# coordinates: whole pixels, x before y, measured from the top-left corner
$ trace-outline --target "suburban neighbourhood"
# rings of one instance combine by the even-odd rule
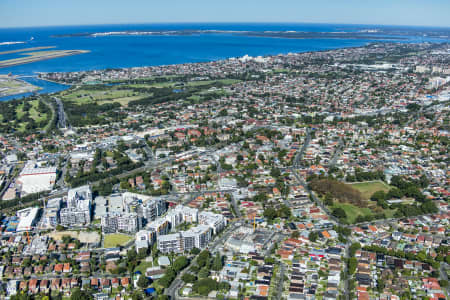
[[[288,299],[359,299],[363,300],[448,299],[450,266],[449,223],[450,178],[449,159],[450,48],[448,44],[414,43],[372,43],[363,47],[259,57],[246,56],[213,62],[61,73],[39,73],[41,79],[73,85],[65,91],[0,103],[0,299]]]

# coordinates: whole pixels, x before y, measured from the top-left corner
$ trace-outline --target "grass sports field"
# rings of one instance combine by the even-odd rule
[[[95,102],[99,104],[117,102],[126,107],[129,101],[138,100],[147,96],[151,96],[151,94],[146,94],[133,92],[133,90],[124,89],[120,90],[111,87],[107,87],[103,90],[85,90],[81,88],[79,89],[66,91],[61,93],[63,101],[72,101],[79,105]]]
[[[375,214],[375,213],[372,209],[367,207],[365,208],[361,208],[351,204],[347,203],[343,203],[335,202],[331,208],[330,206],[330,210],[332,210],[339,207],[343,209],[346,213],[347,217],[347,220],[349,224],[355,223],[357,217],[360,216],[367,216]],[[386,218],[391,218],[393,217],[396,210],[386,209],[382,209],[382,212],[385,214]]]
[[[368,207],[359,207],[355,205],[349,203],[345,203],[334,201],[334,204],[330,208],[331,211],[336,208],[341,208],[345,211],[347,216],[347,220],[349,224],[355,223],[358,216],[370,216],[381,212],[385,214],[386,218],[392,218],[396,210],[387,209],[383,209],[377,206],[374,202],[370,200],[371,195],[377,191],[381,190],[385,192],[389,191],[391,187],[385,183],[381,181],[372,181],[370,182],[365,182],[349,184],[354,188],[361,192],[363,199],[368,202]]]
[[[71,89],[61,92],[60,95],[63,101],[70,101],[78,105],[93,103],[101,104],[117,102],[123,106],[127,106],[129,102],[153,96],[153,93],[144,91],[145,89],[156,88],[176,88],[176,82],[168,82],[129,84],[112,85],[114,86],[104,85],[96,89],[91,89],[89,86],[85,88],[81,87]],[[186,83],[184,87],[191,88],[200,88],[200,91],[195,95],[193,95],[187,100],[198,101],[202,99],[202,95],[208,93],[207,89],[201,91],[201,87],[214,83],[219,83],[225,85],[230,85],[241,81],[240,80],[230,79],[222,79],[218,80],[192,81]]]
[[[132,237],[128,235],[122,234],[108,234],[104,236],[104,247],[107,248],[120,246],[124,245],[132,239]]]
[[[337,202],[333,204],[332,209],[340,207],[341,208],[346,212],[348,222],[350,223],[354,223],[357,217],[361,215],[363,216],[367,216],[372,214],[372,212],[370,208],[361,208],[351,204],[347,203],[341,203]]]
[[[372,182],[367,182],[357,183],[351,184],[352,187],[360,191],[364,199],[370,199],[370,198],[374,192],[381,191],[387,192],[389,191],[391,187],[385,183],[381,181],[370,181]]]

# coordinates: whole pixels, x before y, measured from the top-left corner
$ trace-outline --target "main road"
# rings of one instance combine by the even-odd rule
[[[70,124],[68,124],[66,115],[62,101],[58,98],[57,97],[53,97],[54,101],[55,100],[57,108],[57,120],[58,128],[63,129],[69,129],[71,128]]]
[[[309,194],[311,199],[315,202],[317,206],[321,207],[334,222],[339,223],[337,219],[331,215],[330,211],[328,209],[317,197],[308,187],[308,186],[305,180],[297,173],[297,169],[301,166],[301,160],[311,140],[311,130],[309,127],[307,130],[307,135],[304,143],[302,147],[298,153],[297,153],[292,166],[290,169],[296,180],[298,184],[302,185]],[[287,199],[285,203],[289,204],[289,200],[288,202]]]

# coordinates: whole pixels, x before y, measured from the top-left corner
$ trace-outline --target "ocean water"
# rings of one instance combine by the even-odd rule
[[[52,37],[54,35],[135,30],[147,31],[156,30],[210,29],[215,30],[264,31],[285,31],[290,30],[310,32],[330,32],[343,31],[347,32],[370,28],[376,28],[377,26],[336,25],[328,24],[167,24],[131,25],[108,25],[1,29],[0,30],[0,52],[33,47],[54,46],[58,49],[74,49],[89,50],[89,53],[36,62],[29,64],[0,69],[0,74],[11,74],[24,76],[22,79],[42,87],[41,93],[56,92],[67,88],[67,86],[47,83],[28,76],[33,76],[38,72],[62,72],[101,69],[202,62],[242,56],[247,54],[251,56],[283,54],[291,52],[302,52],[326,50],[347,47],[358,47],[374,41],[370,39],[295,39],[281,38],[251,37],[228,34],[204,34],[172,36],[120,36],[88,37],[84,36],[72,37]],[[0,60],[21,57],[20,53],[0,55]],[[405,42],[422,42],[425,38],[410,36]],[[0,101],[25,96],[20,95],[13,97],[2,97]],[[1,45],[6,42],[25,42],[20,44]],[[384,41],[390,41],[388,37]]]

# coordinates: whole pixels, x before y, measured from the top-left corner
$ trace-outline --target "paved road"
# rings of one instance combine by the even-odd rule
[[[191,265],[195,264],[196,260],[198,256],[196,256],[190,263],[187,267],[180,272],[170,286],[166,290],[165,288],[164,294],[170,297],[170,299],[177,299],[177,294],[178,290],[182,287],[184,283],[181,278],[189,269]],[[225,230],[220,236],[217,236],[215,240],[209,248],[211,253],[216,253],[219,245],[223,245],[225,241],[229,236],[239,226],[235,225],[240,221],[233,221]]]
[[[184,282],[181,280],[181,276],[185,273],[186,273],[189,267],[188,265],[182,272],[179,273],[179,274],[168,288],[164,290],[164,294],[168,296],[169,296],[170,299],[177,299],[177,291],[182,288]]]
[[[231,203],[235,212],[237,218],[240,218],[241,216],[241,212],[238,205],[237,204],[235,197],[234,197],[232,192],[229,194],[231,195],[231,199],[232,203]]]
[[[309,127],[307,130],[307,135],[304,143],[302,147],[298,153],[297,153],[292,166],[290,169],[296,180],[298,184],[304,186],[306,190],[309,194],[316,204],[318,206],[322,208],[330,217],[333,221],[338,222],[338,220],[332,216],[328,209],[323,205],[322,201],[319,200],[313,192],[308,189],[307,184],[303,178],[297,173],[297,169],[301,167],[301,160],[311,140],[311,130]],[[285,203],[289,206],[291,206],[289,202],[290,201],[285,200]]]
[[[57,97],[53,97],[53,98],[56,102],[57,110],[57,120],[58,128],[63,129],[71,129],[71,127],[69,123],[67,121],[66,112],[65,114],[64,107],[62,101],[58,98]]]
[[[66,155],[65,159],[64,157],[63,167],[61,171],[61,175],[56,184],[59,188],[65,188],[66,186],[65,181],[65,177],[67,173],[67,162],[69,161],[70,157],[70,155]]]
[[[6,180],[5,179],[5,184],[3,188],[0,192],[0,199],[2,198],[4,194],[7,190],[11,183],[12,183],[14,179],[10,174]],[[13,174],[16,167],[17,166],[14,166],[12,172],[11,170],[11,174]]]
[[[348,273],[348,267],[346,263],[344,265],[344,273],[346,274],[346,278],[344,282],[344,295],[346,300],[350,300],[349,286],[348,283],[350,275]],[[347,260],[349,257],[349,253],[350,241],[347,241],[344,251],[344,256]]]
[[[279,243],[285,238],[289,237],[289,235],[288,234],[284,234],[281,232],[274,232],[268,240],[263,246],[263,248],[267,249],[263,252],[263,256],[269,256],[274,246]],[[277,237],[274,236],[277,235]]]
[[[317,206],[321,207],[321,208],[330,218],[330,219],[336,223],[339,223],[339,220],[333,216],[332,216],[330,211],[329,210],[323,203],[320,199],[318,199],[316,195],[309,189],[307,184],[305,180],[299,176],[296,170],[292,168],[292,172],[297,181],[300,185],[304,186],[306,190]]]
[[[444,280],[448,281],[448,278],[446,270],[448,269],[448,267],[447,263],[443,262],[441,262],[440,267],[440,280]],[[446,294],[447,298],[447,300],[450,294],[450,288],[448,285],[445,289],[444,287],[444,291]]]
[[[239,227],[237,224],[242,222],[240,221],[242,220],[234,220],[236,221],[232,221],[224,232],[213,241],[212,245],[209,246],[210,251],[213,253],[217,252],[219,246],[223,246],[225,242],[234,231]]]
[[[283,262],[281,260],[280,265],[280,269],[279,280],[277,288],[277,293],[275,298],[278,300],[282,299],[283,292],[284,288],[284,282],[285,266]]]
[[[301,164],[300,163],[307,148],[308,147],[311,140],[311,129],[309,128],[307,128],[305,141],[301,149],[297,153],[294,159],[293,166],[294,168],[298,168]]]
[[[341,137],[339,141],[339,143],[328,165],[329,168],[331,168],[335,166],[337,161],[339,158],[341,154],[345,147],[345,143],[343,138]]]

